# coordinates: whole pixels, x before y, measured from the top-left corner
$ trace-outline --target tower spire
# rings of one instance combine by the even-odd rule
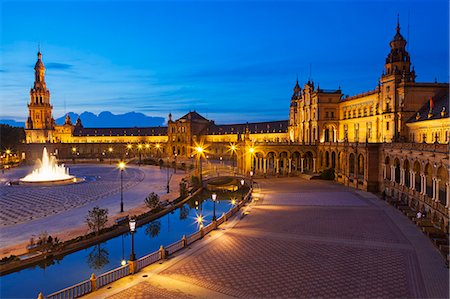
[[[397,33],[400,33],[400,27],[399,14],[397,14],[397,25],[396,29]]]

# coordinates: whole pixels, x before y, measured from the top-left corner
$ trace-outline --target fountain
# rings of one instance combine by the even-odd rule
[[[64,164],[58,165],[55,157],[49,155],[46,148],[44,146],[43,152],[42,161],[40,161],[40,167],[32,171],[32,173],[20,179],[20,183],[45,184],[53,184],[70,183],[77,182],[77,178],[69,174],[69,169],[64,166]]]

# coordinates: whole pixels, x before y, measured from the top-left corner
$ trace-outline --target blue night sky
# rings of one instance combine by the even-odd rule
[[[399,14],[403,36],[409,40],[408,48],[420,82],[434,81],[449,82],[449,9],[447,0],[399,1],[236,1],[229,2],[209,1],[194,2],[186,1],[60,1],[9,1],[1,0],[0,87],[0,117],[24,121],[28,114],[29,90],[33,83],[37,48],[40,41],[44,64],[47,68],[46,78],[56,118],[70,111],[78,113],[89,111],[96,113],[107,110],[114,113],[141,112],[147,115],[166,117],[170,111],[176,119],[192,109],[219,123],[288,119],[290,98],[297,74],[302,86],[310,77],[323,88],[336,90],[340,84],[344,94],[352,95],[375,88],[380,77]]]

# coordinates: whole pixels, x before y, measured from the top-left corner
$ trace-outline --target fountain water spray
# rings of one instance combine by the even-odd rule
[[[29,174],[20,180],[21,182],[30,183],[49,183],[54,182],[56,183],[68,181],[75,182],[76,180],[75,176],[69,175],[69,169],[64,166],[64,164],[58,165],[55,157],[49,155],[46,148],[44,146],[43,154],[40,167],[34,170]]]

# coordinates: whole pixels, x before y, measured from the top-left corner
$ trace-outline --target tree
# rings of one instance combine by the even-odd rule
[[[160,198],[159,197],[156,193],[152,192],[145,198],[145,203],[147,207],[151,210],[152,210],[159,206],[160,202]]]
[[[181,206],[179,210],[180,210],[180,220],[185,220],[189,215],[189,211],[190,213],[188,206],[186,205],[182,205],[184,206]]]
[[[97,244],[89,254],[87,257],[87,262],[90,268],[96,270],[103,268],[103,267],[109,263],[109,253],[106,248],[101,247],[101,245]]]
[[[180,197],[183,198],[187,197],[188,194],[187,183],[185,179],[182,179],[179,185],[180,187]]]
[[[159,233],[161,228],[161,224],[160,220],[155,220],[148,224],[146,228],[145,233],[146,234],[152,237],[152,238],[157,236]]]
[[[96,232],[97,236],[100,232],[105,226],[108,220],[108,209],[102,209],[97,206],[90,210],[88,211],[88,215],[86,219],[86,221],[90,229]]]

